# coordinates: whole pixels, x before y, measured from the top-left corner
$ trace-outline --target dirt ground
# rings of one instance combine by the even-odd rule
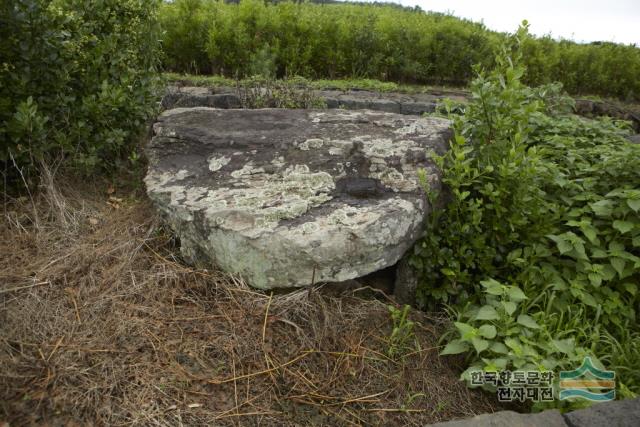
[[[498,410],[492,395],[468,390],[459,379],[459,359],[438,357],[438,338],[446,322],[442,317],[413,311],[414,333],[402,356],[388,357],[392,324],[387,305],[392,302],[379,291],[353,290],[337,296],[317,288],[273,295],[249,289],[240,279],[217,271],[195,270],[181,263],[174,243],[139,190],[125,192],[102,181],[92,183],[46,179],[37,195],[15,199],[5,196],[0,227],[0,425],[190,425],[258,425],[271,426],[318,425],[420,425]]]

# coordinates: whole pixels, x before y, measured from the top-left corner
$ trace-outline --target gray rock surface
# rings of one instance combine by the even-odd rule
[[[536,414],[521,414],[511,411],[502,411],[492,414],[484,414],[472,418],[461,420],[456,420],[447,422],[432,424],[431,427],[567,427],[562,415],[556,410],[549,410]]]
[[[416,294],[419,279],[417,271],[411,266],[409,262],[411,251],[409,251],[397,264],[395,281],[394,282],[394,295],[398,304],[406,304],[415,306],[416,302]]]
[[[208,107],[228,109],[237,108],[241,108],[241,102],[234,89],[229,87],[207,88],[209,87],[192,87],[188,86],[184,87],[170,86],[167,90],[162,100],[161,106],[164,110],[168,109],[186,107]]]
[[[640,398],[639,398],[593,404],[588,408],[560,414],[558,410],[549,410],[536,414],[520,414],[510,411],[502,411],[491,414],[486,414],[467,419],[433,424],[429,427],[566,427],[635,427],[640,426]]]
[[[328,108],[359,109],[366,109],[411,115],[419,115],[435,111],[436,106],[441,97],[429,94],[416,94],[412,95],[397,93],[381,93],[369,91],[352,91],[346,92],[334,90],[324,90],[317,93],[320,98],[324,100]]]
[[[636,134],[636,135],[629,136],[628,139],[631,142],[635,144],[640,144],[640,134]]]
[[[639,398],[595,404],[588,408],[575,411],[564,414],[568,427],[635,427],[640,426],[640,398]]]
[[[384,93],[361,90],[344,91],[338,90],[315,91],[315,96],[324,101],[328,109],[346,109],[350,110],[365,109],[411,115],[418,115],[433,112],[440,101],[446,97],[461,101],[465,100],[464,96],[456,92],[448,92],[440,94],[428,93],[407,94],[399,93]],[[198,106],[220,108],[240,108],[241,100],[234,88],[228,87],[208,87],[170,86],[167,91],[162,101],[162,108],[167,109],[183,107],[194,107]]]
[[[622,104],[617,104],[606,101],[600,101],[584,99],[575,99],[575,106],[574,110],[576,114],[588,117],[596,117],[607,116],[617,119],[630,121],[636,132],[640,132],[640,116],[635,112]]]
[[[420,115],[433,112],[442,99],[448,98],[458,102],[466,102],[470,95],[467,91],[459,90],[433,90],[423,93],[415,93],[377,92],[365,90],[350,90],[346,91],[333,89],[315,91],[316,95],[326,103],[327,108],[334,109],[338,108],[347,109],[367,109],[397,113],[408,115]],[[205,87],[169,86],[162,102],[163,109],[186,107],[205,106],[219,108],[240,108],[242,101],[233,87]],[[608,102],[582,99],[575,99],[575,114],[590,117],[607,116],[619,119],[631,121],[632,125],[636,132],[640,132],[640,115],[626,107]]]
[[[438,189],[441,182],[427,151],[445,152],[450,135],[450,122],[443,119],[413,117],[381,112],[332,110],[222,110],[207,108],[180,108],[164,112],[153,127],[155,135],[147,148],[149,168],[145,181],[149,195],[181,240],[181,251],[186,260],[201,266],[218,266],[228,271],[241,274],[250,285],[263,289],[307,286],[315,282],[338,282],[356,278],[395,264],[420,235],[430,208],[418,179],[418,170],[424,168],[428,184]]]

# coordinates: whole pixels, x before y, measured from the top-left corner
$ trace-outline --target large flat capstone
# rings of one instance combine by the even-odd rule
[[[370,111],[261,109],[257,110],[227,110],[198,107],[173,109],[162,113],[154,127],[154,136],[147,149],[149,168],[145,181],[149,195],[179,238],[183,257],[197,266],[215,266],[240,275],[252,286],[265,289],[281,287],[303,287],[319,282],[338,282],[359,277],[395,264],[420,235],[430,208],[418,178],[419,170],[423,170],[426,184],[438,191],[441,181],[429,153],[444,153],[451,135],[449,120]]]

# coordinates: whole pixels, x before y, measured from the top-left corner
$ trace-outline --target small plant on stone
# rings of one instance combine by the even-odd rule
[[[462,102],[456,101],[450,98],[442,98],[437,104],[433,113],[429,114],[431,116],[449,118],[455,118],[455,116],[459,116],[465,114],[466,103]]]

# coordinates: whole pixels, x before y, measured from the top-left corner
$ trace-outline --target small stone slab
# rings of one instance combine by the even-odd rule
[[[640,144],[640,134],[636,134],[636,135],[629,136],[627,139],[632,143],[636,144]]]
[[[433,112],[445,96],[463,103],[467,99],[460,93],[445,93],[441,94],[425,93],[407,94],[401,93],[377,92],[362,90],[343,91],[339,90],[320,90],[313,93],[325,103],[328,109],[347,109],[352,110],[365,109],[411,115],[420,115]],[[168,109],[201,106],[219,108],[241,108],[241,102],[236,89],[229,87],[207,87],[169,86],[161,103],[163,109]]]
[[[240,99],[232,88],[223,87],[219,88],[195,87],[169,87],[166,92],[162,100],[161,105],[163,109],[167,109],[191,107],[208,107],[228,109],[241,107],[241,103]]]
[[[640,397],[633,399],[628,399],[594,404],[588,408],[575,411],[564,414],[565,420],[570,427],[635,427],[640,426]]]
[[[258,110],[224,110],[200,107],[175,109],[164,112],[153,127],[155,135],[146,150],[150,166],[145,181],[149,195],[180,239],[182,255],[188,262],[205,267],[216,266],[233,273],[239,273],[251,285],[258,288],[301,287],[320,282],[339,282],[359,277],[395,264],[421,234],[430,208],[418,178],[418,170],[424,170],[425,181],[436,190],[440,188],[440,178],[428,152],[445,153],[451,136],[450,121],[438,118],[413,117],[390,113],[369,111],[264,109]]]
[[[564,421],[563,417],[558,410],[549,410],[536,414],[521,414],[511,411],[502,411],[491,414],[485,414],[466,419],[433,424],[429,427],[568,427]]]

